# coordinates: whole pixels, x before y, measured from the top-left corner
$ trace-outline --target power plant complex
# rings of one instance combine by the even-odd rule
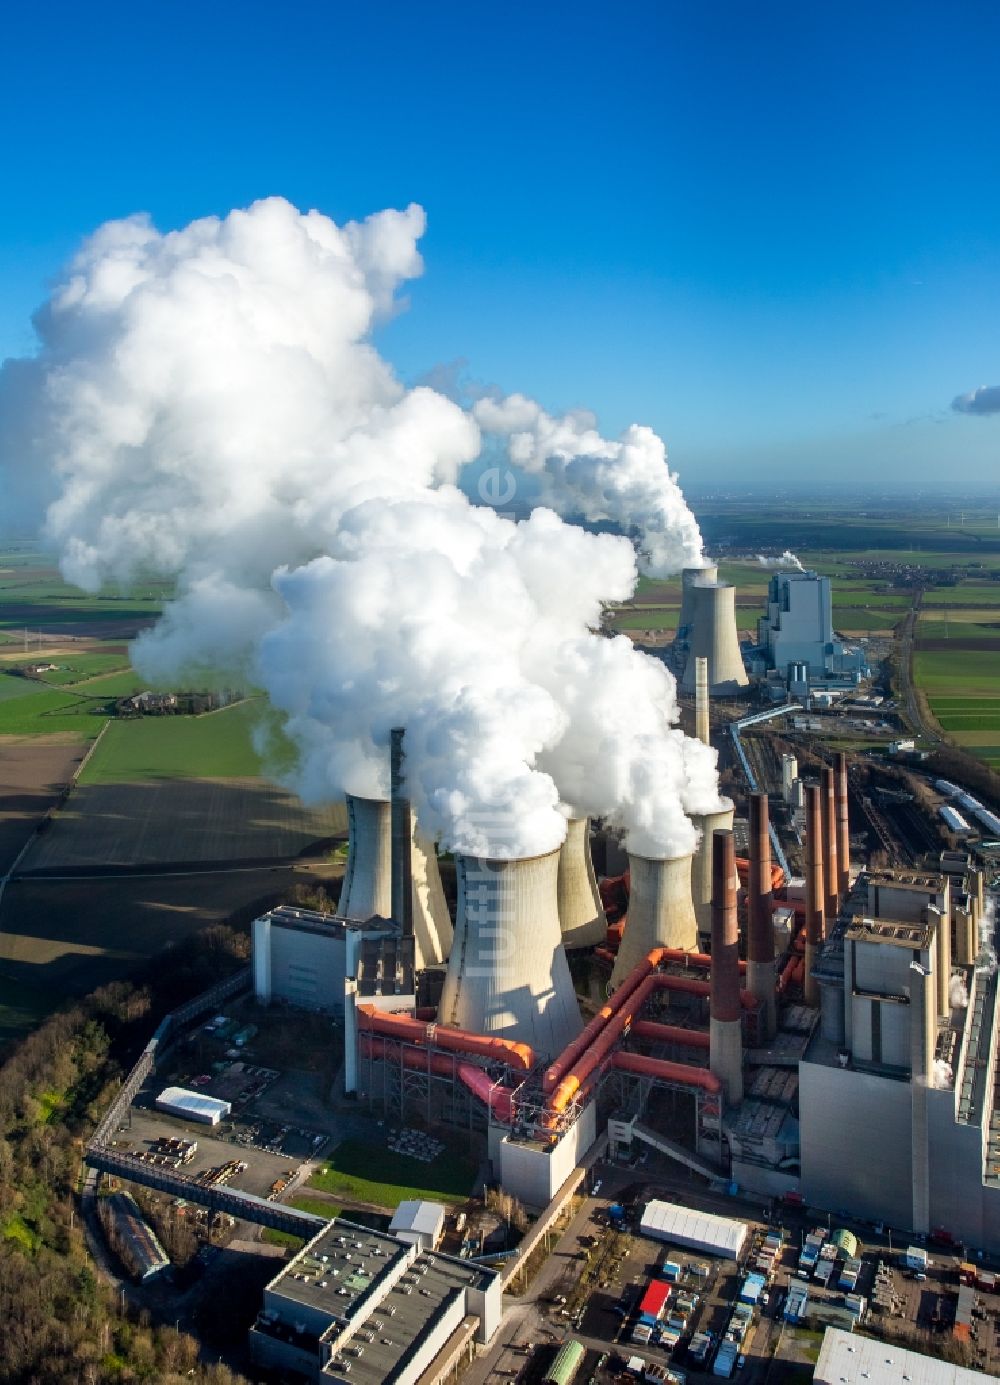
[[[804,803],[804,876],[792,879],[774,862],[768,796],[749,793],[746,857],[736,858],[733,804],[693,819],[700,835],[694,854],[657,859],[631,852],[623,874],[598,882],[591,849],[594,827],[581,817],[569,822],[563,847],[540,856],[507,860],[455,855],[453,923],[434,848],[423,839],[405,795],[402,731],[393,734],[392,801],[349,799],[349,849],[340,905],[334,918],[282,907],[258,920],[253,931],[257,998],[328,1009],[345,1023],[345,1089],[388,1112],[482,1131],[496,1180],[530,1206],[544,1206],[605,1127],[619,1152],[651,1134],[643,1119],[653,1093],[668,1090],[690,1101],[692,1139],[676,1158],[769,1196],[788,1194],[925,1232],[942,1223],[972,1242],[1000,1249],[1000,1167],[993,1118],[997,1073],[997,973],[980,955],[991,946],[982,876],[968,856],[947,852],[925,872],[859,870],[851,858],[846,757],[841,753],[810,783],[785,766]],[[685,684],[728,694],[748,683],[736,631],[733,591],[709,567],[685,571],[679,641],[685,649]],[[772,578],[762,645],[776,661],[830,675],[828,580],[797,572]],[[573,971],[600,987],[585,1023]],[[881,1130],[875,1159],[861,1158],[865,1131]],[[809,630],[799,620],[805,592],[813,614]]]

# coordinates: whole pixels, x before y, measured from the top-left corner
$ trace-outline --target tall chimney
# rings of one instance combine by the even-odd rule
[[[819,989],[814,977],[815,961],[824,936],[824,912],[825,902],[821,789],[815,785],[807,785],[806,790],[806,933],[804,997],[808,1005],[819,1005]]]
[[[393,918],[405,938],[413,935],[413,913],[411,845],[412,826],[409,801],[404,792],[404,773],[403,728],[392,728],[391,733],[390,792],[391,818],[391,897]]]
[[[847,757],[845,752],[837,751],[835,757],[836,787],[836,808],[838,841],[839,892],[842,900],[846,898],[850,889],[850,844]]]
[[[837,839],[838,834],[835,774],[832,766],[822,766],[822,807],[824,847],[825,913],[828,928],[832,928],[839,912],[839,881]]]
[[[713,834],[713,883],[710,994],[710,1069],[722,1081],[728,1103],[738,1105],[743,1097],[739,945],[736,898],[734,883],[735,859],[734,837],[731,830],[715,830]]]
[[[747,987],[763,1006],[763,1038],[769,1042],[775,1035],[777,1024],[774,945],[768,796],[758,792],[750,795],[749,809],[750,845],[748,888],[748,910]]]
[[[710,744],[709,695],[708,682],[708,659],[699,655],[696,659],[696,738],[706,745]]]

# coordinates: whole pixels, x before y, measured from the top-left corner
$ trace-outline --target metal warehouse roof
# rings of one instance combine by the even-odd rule
[[[905,1385],[961,1385],[985,1385],[996,1380],[995,1376],[955,1365],[926,1355],[863,1337],[835,1328],[827,1328],[814,1374],[814,1385]]]
[[[640,1227],[641,1233],[730,1258],[737,1258],[748,1234],[746,1223],[705,1212],[692,1210],[675,1204],[655,1200],[648,1203],[643,1211]]]
[[[389,1234],[398,1235],[406,1232],[426,1235],[436,1239],[441,1231],[445,1215],[444,1208],[436,1202],[406,1199],[400,1202],[390,1224]]]
[[[166,1087],[156,1099],[156,1107],[179,1114],[191,1114],[194,1118],[204,1121],[216,1122],[230,1113],[231,1103],[213,1098],[209,1096],[178,1087]]]

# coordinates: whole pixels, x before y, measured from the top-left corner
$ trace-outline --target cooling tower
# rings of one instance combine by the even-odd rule
[[[715,830],[712,835],[713,880],[710,992],[710,1068],[723,1084],[728,1102],[734,1105],[742,1102],[743,1090],[742,1069],[743,1063],[738,931],[736,893],[733,881],[735,873],[735,854],[732,830]]]
[[[557,886],[558,908],[563,943],[566,948],[581,948],[605,943],[607,931],[607,922],[598,887],[590,850],[588,818],[569,819],[565,839],[559,853]]]
[[[728,584],[691,587],[694,603],[693,619],[689,639],[689,650],[682,681],[682,690],[692,694],[696,688],[697,657],[707,657],[709,688],[713,696],[734,694],[749,683],[739,646],[735,610],[735,588]]]
[[[768,1042],[775,1036],[777,1023],[774,945],[774,932],[772,918],[772,887],[768,797],[765,793],[752,793],[750,797],[749,838],[747,974],[747,988],[763,1005],[763,1039]]]
[[[682,601],[678,624],[678,635],[693,624],[695,604],[694,592],[698,587],[718,583],[718,565],[709,564],[703,567],[683,568],[682,573]]]
[[[346,870],[337,912],[339,917],[363,922],[376,915],[387,919],[394,916],[392,893],[392,808],[390,802],[347,795],[349,850]],[[434,847],[416,831],[413,813],[407,802],[403,832],[408,831],[410,851],[407,873],[409,884],[416,965],[420,967],[445,961],[451,946],[452,926],[439,873]]]
[[[806,787],[806,881],[806,930],[804,996],[807,1004],[814,1006],[819,1005],[819,988],[814,976],[814,967],[824,935],[825,887],[823,853],[823,832],[821,790],[816,784]]]
[[[732,830],[735,809],[731,803],[728,808],[715,813],[691,815],[691,819],[702,834],[695,854],[692,872],[692,896],[699,933],[706,939],[711,931],[713,878],[712,835],[715,830]]]
[[[507,1037],[531,1045],[540,1056],[550,1059],[563,1050],[581,1031],[582,1024],[561,936],[557,899],[557,887],[560,851],[556,850],[543,856],[508,861],[456,855],[458,901],[455,934],[438,1012],[438,1021],[480,1034]]]
[[[655,859],[629,854],[630,889],[627,919],[611,979],[611,988],[616,989],[652,948],[665,947],[696,951],[698,943],[697,923],[692,898],[692,856]]]
[[[349,852],[337,915],[347,919],[365,921],[375,915],[388,919],[392,912],[391,879],[391,809],[388,801],[360,797],[348,794],[346,799],[349,831]]]

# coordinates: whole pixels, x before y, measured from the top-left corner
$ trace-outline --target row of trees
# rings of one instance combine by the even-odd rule
[[[216,926],[173,950],[170,967],[160,965],[137,983],[114,983],[50,1019],[18,1046],[0,1068],[0,1381],[29,1385],[102,1385],[106,1382],[153,1381],[169,1384],[191,1379],[223,1385],[241,1379],[223,1366],[200,1366],[196,1341],[170,1328],[154,1328],[145,1316],[134,1321],[94,1273],[74,1203],[85,1143],[127,1069],[161,1016],[246,961],[247,936]]]

